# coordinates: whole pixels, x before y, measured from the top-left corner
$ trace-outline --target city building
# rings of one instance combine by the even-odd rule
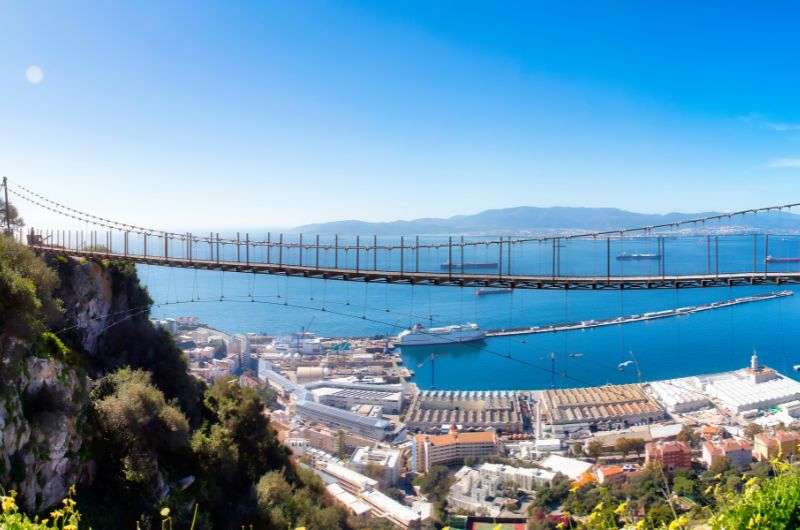
[[[378,482],[374,480],[335,462],[323,461],[317,461],[314,465],[316,471],[330,482],[332,478],[341,488],[369,506],[372,516],[385,518],[401,528],[419,528],[421,520],[420,514],[384,494],[377,489]],[[348,497],[345,502],[354,502]]]
[[[392,423],[382,418],[366,417],[348,411],[325,405],[300,397],[293,405],[294,411],[299,418],[311,421],[324,423],[334,428],[357,434],[379,441],[389,438],[393,433]]]
[[[398,385],[374,385],[325,381],[307,384],[306,388],[319,403],[335,407],[349,410],[358,405],[373,405],[380,406],[386,414],[400,414],[403,404],[402,387]]]
[[[300,385],[290,380],[283,375],[273,370],[271,362],[265,359],[259,358],[257,368],[257,374],[260,381],[268,383],[270,387],[277,391],[281,396],[286,397],[294,393],[301,394],[305,393],[305,389]]]
[[[427,473],[432,466],[439,465],[445,465],[462,462],[466,457],[481,458],[497,453],[499,448],[498,440],[495,431],[473,432],[460,432],[456,426],[452,425],[448,433],[443,435],[432,435],[420,434],[416,435],[412,447],[412,469],[419,473]]]
[[[715,398],[723,408],[733,413],[749,416],[748,411],[763,410],[800,399],[800,382],[778,373],[773,369],[760,365],[757,355],[753,353],[750,366],[745,369],[702,377],[706,393]]]
[[[599,466],[595,471],[597,482],[602,485],[609,484],[622,484],[626,479],[626,473],[624,468],[619,465],[608,465],[606,466]]]
[[[666,408],[669,412],[678,413],[686,413],[695,411],[712,405],[710,400],[703,390],[703,386],[699,377],[688,377],[663,381],[658,381],[649,383],[650,388],[654,391],[660,401]]]
[[[478,469],[479,475],[482,480],[488,483],[494,483],[511,486],[526,491],[533,491],[538,487],[551,482],[555,476],[554,472],[548,470],[537,468],[528,468],[514,467],[502,464],[488,463],[484,463]]]
[[[522,418],[520,402],[516,392],[508,391],[462,391],[422,390],[414,397],[405,418],[408,429],[424,432],[441,432],[456,423],[462,431],[494,429],[506,433],[522,432]]]
[[[519,489],[530,491],[534,489],[536,485],[548,483],[554,477],[553,473],[540,469],[526,469],[493,464],[483,464],[478,470],[465,466],[455,473],[453,482],[448,495],[448,507],[453,510],[494,517],[498,517],[509,504],[515,504],[517,499],[510,497],[503,497],[507,492]]]
[[[370,473],[371,469],[380,472],[380,476],[379,480],[383,486],[393,486],[397,484],[399,478],[402,462],[400,450],[390,448],[363,446],[357,449],[352,456],[350,462],[353,468],[361,473],[376,477]]]
[[[486,498],[492,495],[491,488],[482,483],[479,471],[471,467],[463,466],[454,474],[452,484],[448,496],[448,506],[453,510],[459,510],[471,513],[483,513],[487,510],[486,503]]]
[[[352,451],[360,447],[377,445],[379,441],[349,432],[332,429],[324,425],[319,424],[315,425],[305,426],[299,428],[292,432],[292,436],[305,438],[310,446],[317,449],[331,453],[337,453],[341,450]]]
[[[684,442],[676,441],[671,441],[667,442],[657,443],[652,442],[645,445],[645,462],[647,466],[654,463],[660,463],[665,470],[672,471],[679,469],[688,469],[692,467],[692,451],[689,445]]]
[[[553,436],[564,437],[587,434],[595,429],[606,430],[626,428],[633,425],[646,424],[665,418],[665,410],[637,384],[629,384],[569,389],[551,389],[543,392],[541,401],[542,413]]]
[[[286,446],[291,449],[292,453],[296,455],[301,455],[305,453],[311,446],[308,439],[304,437],[293,434],[288,436],[281,442]]]
[[[592,469],[594,464],[577,459],[554,454],[550,454],[541,463],[541,467],[549,470],[555,473],[561,473],[574,481],[579,479]]]
[[[777,431],[772,434],[764,432],[755,435],[753,445],[753,457],[760,461],[768,461],[773,458],[778,457],[788,457],[797,454],[800,441],[800,433],[789,431]]]
[[[177,334],[178,330],[178,324],[176,320],[172,318],[166,318],[164,319],[151,319],[151,322],[157,327],[165,330],[173,336]]]
[[[731,466],[737,468],[742,469],[750,465],[753,459],[753,448],[751,444],[743,440],[727,439],[717,441],[707,441],[702,444],[702,462],[709,468],[716,464],[723,458],[727,458]]]
[[[326,489],[331,496],[338,502],[343,505],[352,513],[358,517],[365,517],[369,515],[371,511],[371,507],[366,503],[340,486],[338,483],[327,484]]]

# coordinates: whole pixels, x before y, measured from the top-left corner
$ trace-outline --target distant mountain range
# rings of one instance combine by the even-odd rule
[[[638,213],[615,208],[535,207],[522,206],[513,208],[493,209],[470,215],[458,215],[447,218],[425,218],[384,222],[370,222],[355,220],[348,220],[311,224],[295,227],[292,232],[352,235],[360,234],[364,235],[375,234],[383,235],[440,234],[530,233],[587,230],[609,230],[653,225],[715,215],[715,212],[652,214]],[[706,228],[720,228],[730,226],[760,230],[778,229],[796,231],[800,230],[800,215],[784,212],[771,212],[767,214],[749,215],[707,225]]]

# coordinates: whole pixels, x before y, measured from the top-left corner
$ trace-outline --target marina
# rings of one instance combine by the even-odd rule
[[[485,332],[485,337],[497,337],[521,335],[548,333],[579,330],[610,326],[688,315],[742,304],[772,300],[792,296],[794,291],[786,290],[736,298],[728,300],[678,308],[617,317],[612,319],[592,320],[585,320],[577,322],[540,326],[514,328],[492,329]]]

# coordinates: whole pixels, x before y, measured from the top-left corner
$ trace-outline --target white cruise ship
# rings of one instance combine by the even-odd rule
[[[442,327],[427,328],[420,324],[416,324],[412,328],[402,331],[398,336],[398,340],[397,344],[401,346],[413,346],[432,345],[451,344],[481,340],[485,338],[485,333],[479,329],[478,325],[473,323],[468,323],[463,325],[453,325]]]

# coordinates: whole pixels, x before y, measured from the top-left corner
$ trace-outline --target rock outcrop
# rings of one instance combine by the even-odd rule
[[[20,369],[14,380],[5,381],[0,398],[0,478],[3,483],[18,491],[20,501],[27,510],[38,511],[58,503],[65,495],[69,486],[88,476],[91,464],[82,459],[80,452],[84,439],[80,427],[85,418],[87,404],[86,381],[77,371],[59,360],[29,356],[21,361]]]
[[[0,358],[0,484],[19,493],[18,501],[29,512],[39,512],[59,503],[73,484],[91,479],[92,461],[86,450],[86,424],[91,406],[89,395],[91,380],[123,365],[136,364],[131,360],[139,350],[135,347],[119,348],[128,336],[142,335],[146,339],[157,333],[148,321],[149,297],[141,287],[131,266],[52,257],[48,264],[58,272],[60,283],[56,295],[62,301],[63,317],[53,328],[53,336],[63,340],[70,352],[68,356],[56,355],[39,345],[7,338],[5,358]]]

